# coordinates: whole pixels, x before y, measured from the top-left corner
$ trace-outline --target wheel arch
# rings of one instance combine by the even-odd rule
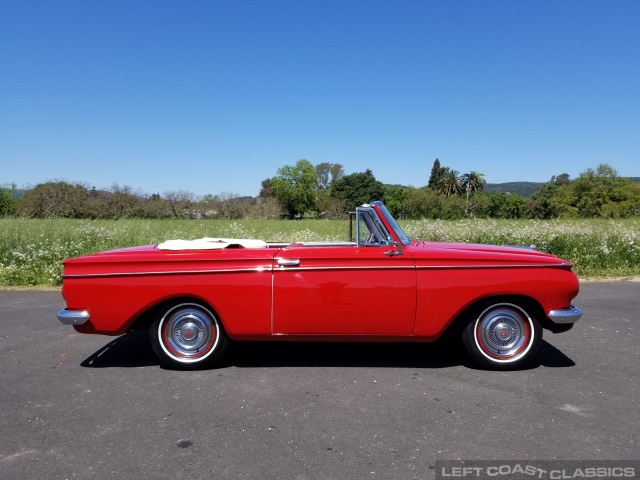
[[[127,331],[138,330],[149,330],[160,313],[165,311],[171,307],[183,303],[193,303],[201,306],[209,310],[216,318],[222,328],[225,329],[224,323],[219,314],[209,301],[196,295],[177,295],[171,297],[162,299],[149,306],[132,322]]]
[[[542,306],[535,298],[526,295],[508,294],[506,295],[496,295],[477,299],[465,307],[454,319],[443,333],[441,337],[447,337],[452,336],[456,338],[459,336],[471,319],[470,315],[484,307],[497,304],[513,304],[521,307],[529,314],[535,317],[541,324],[544,328],[548,328],[546,325],[549,321]]]

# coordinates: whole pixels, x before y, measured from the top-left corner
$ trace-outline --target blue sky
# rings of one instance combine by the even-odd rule
[[[128,185],[148,194],[183,189],[199,194],[228,192],[256,196],[262,179],[274,176],[278,168],[304,157],[314,163],[342,163],[349,174],[370,168],[383,183],[425,186],[434,159],[463,173],[474,170],[484,173],[488,182],[543,181],[563,172],[573,176],[600,163],[610,163],[624,176],[640,176],[640,1],[348,1],[230,1],[70,1],[0,0],[0,182],[27,186],[54,179],[85,182],[90,186]]]

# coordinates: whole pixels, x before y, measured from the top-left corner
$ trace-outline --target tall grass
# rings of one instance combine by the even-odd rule
[[[128,246],[160,243],[168,239],[191,239],[205,237],[258,238],[268,241],[333,241],[348,240],[348,221],[312,220],[293,221],[279,220],[137,220],[93,221],[60,219],[44,220],[0,218],[0,285],[57,285],[61,283],[62,263],[64,259],[104,250]],[[452,241],[497,244],[536,245],[539,250],[551,253],[575,263],[577,274],[584,276],[640,275],[640,219],[616,221],[595,220],[575,221],[481,220],[447,221],[424,220],[400,222],[409,236],[425,240]]]
[[[437,221],[425,220],[405,222],[403,226],[409,236],[432,241],[450,241],[504,245],[535,245],[538,250],[552,254],[576,264],[575,271],[582,276],[620,276],[640,274],[640,219],[612,220],[592,219],[586,220],[473,220],[460,221]]]

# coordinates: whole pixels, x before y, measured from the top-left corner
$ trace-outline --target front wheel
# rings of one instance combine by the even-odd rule
[[[149,333],[152,348],[164,366],[171,368],[186,369],[204,368],[212,366],[221,356],[228,343],[225,332],[216,316],[207,308],[197,303],[181,303],[172,306],[162,312],[152,326]]]
[[[512,303],[491,303],[476,310],[469,323],[463,331],[462,339],[466,350],[473,361],[482,367],[501,370],[510,370],[524,367],[537,355],[542,339],[542,329],[538,320],[522,306]]]

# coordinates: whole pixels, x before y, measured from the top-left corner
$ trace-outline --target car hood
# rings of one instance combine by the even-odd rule
[[[549,254],[535,250],[535,247],[503,246],[480,244],[455,243],[443,242],[429,242],[415,241],[406,248],[419,260],[429,260],[435,263],[461,263],[465,262],[474,264],[478,263],[517,264],[527,265],[532,264],[559,265],[573,266],[571,263]]]

